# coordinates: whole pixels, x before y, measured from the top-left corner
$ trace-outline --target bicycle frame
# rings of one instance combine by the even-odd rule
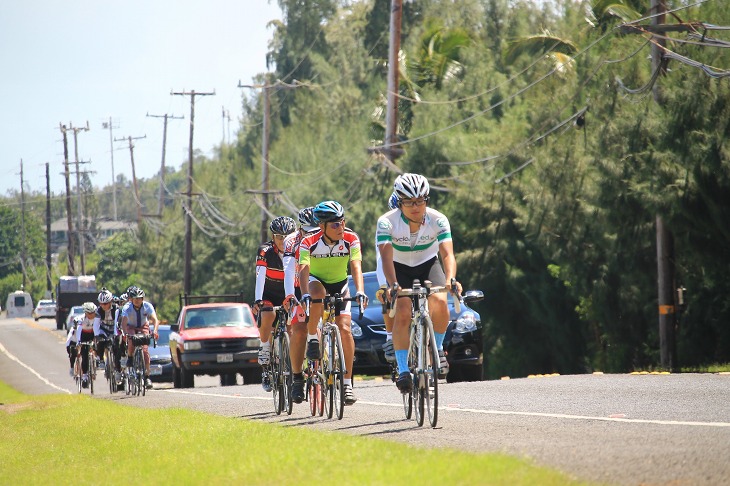
[[[82,356],[84,347],[88,348],[88,367],[87,374],[90,392],[93,396],[94,390],[94,382],[96,371],[94,346],[92,341],[85,342],[81,342],[77,344],[77,352],[74,364],[74,377],[77,387],[78,393],[81,393],[83,387],[82,384],[82,377],[83,373],[82,368]]]
[[[287,415],[291,415],[293,408],[293,402],[291,396],[293,379],[290,352],[290,340],[287,328],[290,317],[289,312],[282,306],[262,308],[257,317],[257,323],[260,328],[260,317],[262,311],[274,311],[276,315],[269,340],[271,344],[271,356],[269,365],[264,366],[265,372],[269,374],[273,394],[275,414],[279,415],[282,411],[286,411]]]

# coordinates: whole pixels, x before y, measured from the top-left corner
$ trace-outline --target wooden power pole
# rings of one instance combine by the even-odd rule
[[[139,194],[134,159],[134,147],[133,140],[141,139],[146,138],[146,135],[139,137],[133,137],[129,136],[125,138],[115,139],[115,141],[127,141],[130,153],[130,157],[132,169],[133,183],[135,198],[137,209],[137,220],[138,228],[141,223],[142,211],[141,200]]]
[[[191,103],[190,120],[189,151],[188,180],[188,184],[186,198],[186,207],[184,211],[185,219],[185,242],[184,259],[185,263],[184,268],[184,294],[191,294],[191,272],[192,250],[192,220],[191,216],[192,206],[193,162],[193,150],[194,116],[195,96],[204,96],[215,95],[215,91],[204,93],[193,91],[171,92],[172,95],[190,96]]]
[[[67,130],[66,126],[59,123],[59,129],[61,130],[63,138],[64,164],[64,171],[66,190],[66,201],[65,199],[67,222],[67,244],[68,266],[68,274],[72,276],[76,275],[75,266],[75,248],[73,228],[71,212],[71,196],[69,176],[70,177],[69,171],[68,148]]]
[[[162,157],[160,173],[159,195],[158,210],[158,216],[162,216],[162,211],[164,199],[164,183],[165,169],[166,147],[166,143],[167,125],[168,119],[184,119],[184,116],[177,117],[173,115],[163,114],[165,115],[151,115],[147,113],[146,117],[164,118],[163,131],[162,153]]]
[[[46,209],[45,213],[46,225],[46,271],[47,297],[50,297],[52,291],[51,268],[52,263],[51,260],[51,215],[50,180],[49,163],[46,162],[45,166],[46,176]]]
[[[385,147],[384,153],[390,162],[395,163],[398,156],[402,154],[403,150],[392,145],[398,142],[397,134],[398,126],[398,103],[399,81],[399,59],[402,17],[402,0],[391,0],[390,34],[388,68],[386,122],[386,131],[384,143]]]

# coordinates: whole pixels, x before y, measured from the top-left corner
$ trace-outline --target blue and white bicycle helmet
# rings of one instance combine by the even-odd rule
[[[397,193],[393,192],[390,197],[388,201],[388,208],[391,210],[396,209],[398,206],[399,199]]]
[[[331,200],[329,201],[324,201],[315,206],[313,210],[314,217],[317,223],[323,223],[339,221],[344,218],[344,209],[340,203]]]
[[[430,187],[426,178],[422,175],[410,173],[405,173],[397,177],[394,183],[394,191],[400,200],[405,199],[411,199],[422,198],[427,199],[430,191]]]
[[[314,231],[318,229],[317,224],[314,217],[313,211],[314,207],[308,207],[300,210],[298,214],[298,219],[301,226],[304,231],[309,232]]]
[[[98,295],[97,299],[100,304],[110,303],[114,300],[114,296],[113,295],[108,289],[104,288],[103,287],[101,291]]]
[[[270,231],[274,234],[287,235],[293,233],[296,229],[296,225],[293,219],[289,217],[284,216],[280,216],[272,220],[269,227]]]

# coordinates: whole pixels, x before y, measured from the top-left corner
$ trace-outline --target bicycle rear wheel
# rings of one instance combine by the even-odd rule
[[[290,354],[290,339],[288,333],[283,332],[280,341],[280,379],[282,384],[283,406],[283,410],[286,411],[287,415],[291,415],[293,409],[292,390],[292,382],[293,378]]]
[[[333,398],[336,416],[338,420],[342,419],[344,411],[344,382],[345,364],[339,328],[335,327],[332,342],[332,358],[334,380],[333,381]]]
[[[438,418],[438,375],[440,362],[431,320],[427,319],[427,325],[424,329],[425,333],[425,338],[423,342],[426,343],[425,364],[427,365],[423,371],[423,386],[422,391],[425,399],[425,403],[431,427],[436,427]]]

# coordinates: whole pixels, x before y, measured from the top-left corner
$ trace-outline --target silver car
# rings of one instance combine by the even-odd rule
[[[84,311],[82,306],[73,306],[70,310],[66,322],[66,329],[71,329],[73,325],[73,320],[77,317],[84,317]]]

